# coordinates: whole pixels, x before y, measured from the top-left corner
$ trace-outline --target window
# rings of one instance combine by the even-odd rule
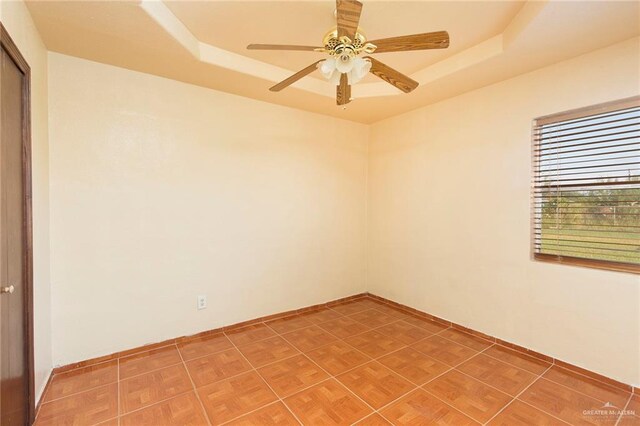
[[[539,260],[629,272],[640,273],[640,96],[535,119],[533,133],[533,168],[534,172],[532,202],[533,216],[533,257]]]

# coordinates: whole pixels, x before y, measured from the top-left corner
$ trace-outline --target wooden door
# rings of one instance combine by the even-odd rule
[[[30,219],[29,118],[29,72],[24,61],[15,47],[5,35],[6,31],[2,27],[2,43],[0,69],[0,426],[20,426],[31,424],[33,412],[33,386],[31,308]]]

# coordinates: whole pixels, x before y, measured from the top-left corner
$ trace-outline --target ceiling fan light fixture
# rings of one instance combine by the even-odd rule
[[[336,68],[339,72],[344,73],[349,73],[353,68],[356,57],[354,51],[349,51],[345,49],[345,50],[335,55],[336,63]]]
[[[449,44],[449,34],[445,31],[440,31],[377,39],[369,42],[363,34],[359,24],[363,4],[357,0],[336,0],[336,27],[325,34],[322,47],[293,45],[253,44],[246,47],[252,50],[275,50],[308,51],[328,54],[330,58],[315,62],[268,89],[277,93],[318,69],[326,80],[336,86],[336,105],[345,105],[351,101],[351,85],[357,83],[370,73],[405,93],[409,93],[418,87],[418,82],[370,56],[358,57],[363,53],[367,55],[374,53],[399,52],[447,48]]]
[[[348,74],[348,78],[349,84],[355,84],[362,80],[366,75],[370,72],[372,64],[370,60],[358,57],[353,59],[353,66],[351,70]]]
[[[336,60],[333,56],[323,61],[319,62],[317,66],[322,76],[330,82],[335,85],[339,84],[341,72],[337,71],[336,64]]]
[[[370,71],[372,65],[370,60],[358,57],[353,57],[343,60],[338,56],[333,56],[318,63],[318,68],[323,77],[334,85],[339,85],[341,73],[347,75],[349,84],[355,84],[362,80]]]

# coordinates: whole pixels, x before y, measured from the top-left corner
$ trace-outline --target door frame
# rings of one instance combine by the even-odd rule
[[[27,399],[28,403],[27,416],[30,425],[35,421],[35,395],[34,362],[33,279],[33,247],[32,192],[31,141],[31,73],[30,67],[2,23],[0,21],[0,44],[24,75],[24,84],[22,93],[23,113],[22,133],[23,137],[22,143],[23,203],[23,247],[24,287],[23,308],[24,340],[25,344],[24,351],[27,364]]]

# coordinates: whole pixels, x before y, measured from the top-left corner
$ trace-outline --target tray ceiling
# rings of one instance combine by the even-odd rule
[[[335,88],[323,80],[317,72],[281,93],[268,92],[271,85],[323,56],[314,52],[273,52],[244,50],[248,43],[319,44],[325,32],[334,25],[333,1],[109,1],[27,1],[35,22],[49,50],[262,100],[366,123],[372,122],[634,37],[640,35],[640,3],[632,1],[411,1],[364,1],[361,26],[369,39],[440,30],[450,31],[451,47],[445,50],[374,54],[377,58],[420,82],[420,87],[410,94],[403,94],[371,75],[353,88],[354,101],[345,108],[335,106]]]

